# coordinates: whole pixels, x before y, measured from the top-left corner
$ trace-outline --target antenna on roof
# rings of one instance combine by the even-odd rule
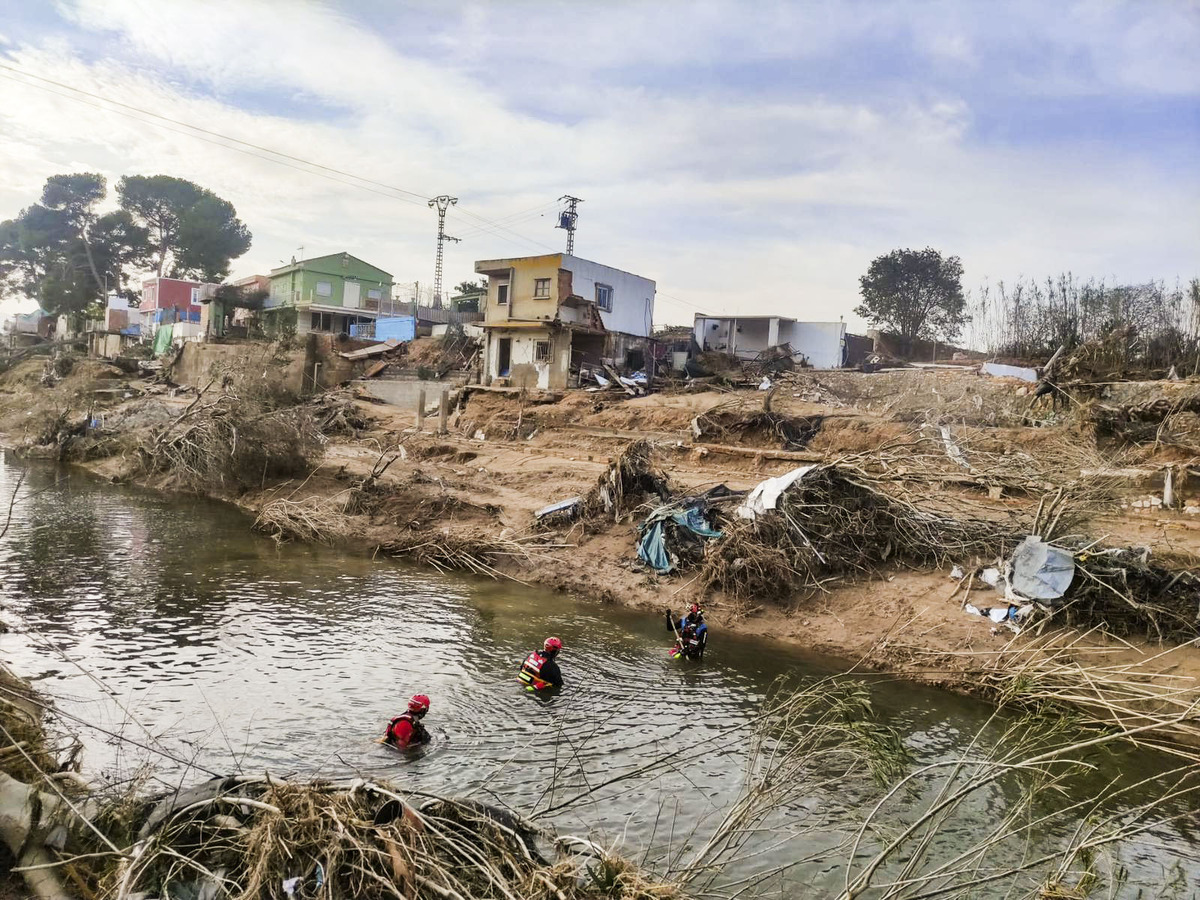
[[[573,255],[574,247],[574,239],[578,216],[577,209],[577,204],[584,201],[580,198],[569,195],[564,195],[558,199],[567,203],[567,208],[560,212],[557,228],[564,228],[567,232],[566,255]]]

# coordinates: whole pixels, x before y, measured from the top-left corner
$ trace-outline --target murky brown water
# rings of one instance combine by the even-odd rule
[[[771,643],[715,633],[700,667],[667,661],[668,635],[659,619],[514,584],[450,577],[320,547],[276,545],[250,531],[247,517],[226,506],[108,486],[77,472],[31,466],[13,526],[0,545],[0,614],[14,631],[0,637],[4,660],[52,695],[87,744],[86,769],[114,781],[133,777],[149,759],[162,783],[203,777],[203,771],[386,775],[417,789],[490,798],[527,811],[727,726],[747,723],[772,682],[782,673],[824,675],[831,664]],[[593,804],[558,815],[555,825],[592,834],[658,860],[664,847],[695,827],[702,836],[737,793],[744,776],[744,753],[731,749],[681,771],[665,770],[631,792],[626,785],[598,793]],[[908,684],[878,683],[873,688],[877,705],[903,734],[918,763],[950,758],[970,741],[990,711],[980,704]],[[1160,885],[1182,860],[1186,879],[1196,874],[1197,845],[1185,822],[1120,851],[1132,880],[1117,896],[1136,896],[1135,885]],[[408,759],[374,743],[386,720],[418,689],[432,696],[433,746]],[[526,652],[551,633],[563,638],[566,691],[544,704],[519,691],[514,671]],[[841,883],[838,856],[759,883],[751,896],[820,896]],[[740,866],[736,874],[770,869],[820,847],[828,838],[817,832],[802,847],[786,846]],[[1156,757],[1120,754],[1099,760],[1098,784],[1125,770],[1166,765]],[[974,801],[980,825],[1003,814],[1014,795],[1000,786]],[[862,799],[845,790],[829,790],[807,802],[825,812],[850,811]],[[946,853],[974,829],[971,822],[948,827],[940,841]],[[0,464],[0,497],[7,501],[17,472],[12,459]]]

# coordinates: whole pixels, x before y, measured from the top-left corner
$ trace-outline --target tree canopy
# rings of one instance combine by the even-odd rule
[[[219,281],[227,275],[231,261],[249,249],[251,236],[230,202],[191,182],[168,176],[128,176],[117,184],[120,208],[100,215],[98,208],[107,197],[107,180],[98,173],[55,174],[46,181],[39,201],[25,208],[15,218],[0,222],[0,294],[19,294],[35,300],[51,314],[78,313],[103,300],[105,288],[135,301],[139,293],[133,280],[151,267],[161,275]]]
[[[121,210],[99,216],[96,208],[107,194],[106,178],[93,172],[51,176],[44,186],[40,202],[28,206],[15,218],[0,223],[0,289],[37,300],[42,308],[53,314],[76,313],[101,300],[106,287],[130,297],[135,293],[129,286],[129,278],[148,263],[146,233]]]
[[[237,217],[234,205],[188,180],[162,175],[150,176],[125,176],[118,182],[117,191],[121,207],[149,231],[153,266],[159,275],[218,282],[228,275],[231,261],[245,253],[251,245],[251,233]]]
[[[959,334],[966,320],[966,299],[961,286],[963,267],[958,256],[943,257],[936,249],[928,247],[923,250],[899,249],[874,259],[860,281],[860,290],[863,302],[854,310],[874,327],[880,327],[896,333],[909,342],[920,339],[953,339]]]

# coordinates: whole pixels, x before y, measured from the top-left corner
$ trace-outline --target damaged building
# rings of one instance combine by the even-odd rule
[[[656,288],[655,281],[560,252],[540,256],[476,261],[475,273],[489,277],[483,326],[487,334],[483,367],[485,383],[546,390],[562,389],[578,383],[581,372],[609,366],[619,369],[640,370],[650,355],[650,336]]]
[[[701,351],[718,351],[747,360],[753,360],[765,351],[778,347],[786,347],[795,359],[815,368],[838,368],[846,363],[846,327],[844,322],[807,322],[781,316],[762,315],[724,317],[696,314],[694,326],[694,339]]]

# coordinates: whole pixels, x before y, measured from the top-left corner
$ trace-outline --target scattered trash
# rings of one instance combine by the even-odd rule
[[[771,380],[766,376],[764,376],[758,386],[758,390],[765,391],[770,390],[771,386]]]
[[[961,580],[965,574],[962,568],[958,565],[954,565],[949,577],[955,580]]]
[[[1001,576],[1000,570],[995,567],[989,567],[983,569],[979,574],[980,581],[985,585],[992,588],[996,588],[999,584]]]
[[[298,876],[286,879],[282,881],[282,888],[288,897],[292,897],[296,896],[296,892],[302,880],[302,878]]]
[[[570,520],[577,516],[582,506],[583,500],[582,496],[576,496],[541,508],[534,513],[535,519],[540,521],[550,517],[559,518]]]
[[[983,617],[996,624],[1003,624],[1015,633],[1020,635],[1022,623],[1035,611],[1035,607],[1032,603],[1021,606],[1013,604],[1005,606],[979,608],[967,602],[962,608],[966,613]]]

